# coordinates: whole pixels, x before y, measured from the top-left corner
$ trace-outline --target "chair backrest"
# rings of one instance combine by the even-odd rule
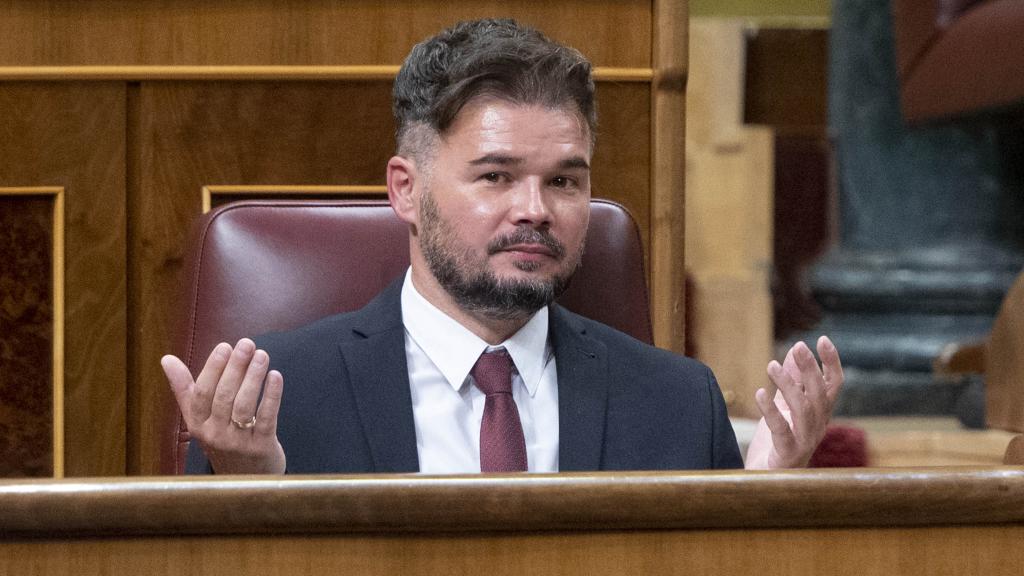
[[[409,267],[408,230],[385,201],[295,201],[267,200],[229,203],[203,216],[194,231],[190,262],[186,269],[185,299],[174,351],[197,375],[211,349],[220,341],[233,342],[242,337],[293,328],[325,316],[362,307]],[[608,201],[591,201],[591,219],[582,264],[559,303],[571,310],[614,327],[650,344],[652,339],[643,251],[636,222],[622,206]],[[161,425],[161,471],[166,474],[182,473],[188,436],[173,400]]]

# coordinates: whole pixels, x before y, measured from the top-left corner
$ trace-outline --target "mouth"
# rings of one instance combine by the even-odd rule
[[[544,244],[517,244],[506,247],[501,250],[503,252],[517,253],[530,256],[545,256],[551,258],[556,258],[557,256],[556,252]]]
[[[565,249],[561,243],[546,230],[539,230],[521,226],[517,230],[510,234],[494,241],[488,246],[488,253],[492,255],[501,252],[508,252],[520,258],[539,260],[546,258],[558,260],[565,254]]]

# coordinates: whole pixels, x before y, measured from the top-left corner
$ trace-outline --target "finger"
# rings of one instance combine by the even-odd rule
[[[256,414],[257,404],[269,363],[269,358],[266,352],[262,350],[256,350],[253,355],[241,384],[234,398],[231,414],[231,418],[236,422],[249,422]]]
[[[769,377],[768,383],[763,386],[760,390],[764,390],[768,399],[778,400],[778,388],[770,377],[773,370],[780,370],[782,369],[778,362],[773,360],[768,363],[767,370]],[[755,401],[756,399],[756,392],[755,394]]]
[[[203,368],[195,382],[193,398],[190,408],[191,415],[186,417],[193,423],[200,423],[205,421],[210,417],[214,395],[218,383],[232,353],[232,347],[226,343],[219,343],[211,352]]]
[[[790,347],[783,362],[783,368],[794,382],[800,379],[800,370],[795,359],[795,350],[797,350],[797,345],[801,343],[799,342]]]
[[[276,370],[271,370],[267,375],[262,398],[257,414],[255,432],[262,435],[271,436],[276,435],[276,425],[283,392],[283,376]]]
[[[194,382],[190,373],[186,365],[178,358],[172,355],[166,355],[161,358],[160,363],[174,395],[180,411],[185,415],[190,414],[191,395]]]
[[[255,344],[246,337],[238,341],[218,382],[215,391],[211,410],[210,419],[215,421],[219,424],[228,425],[231,416],[233,403],[247,371],[255,349]]]
[[[797,364],[800,369],[800,380],[803,387],[805,397],[810,405],[819,410],[824,409],[827,401],[825,392],[826,384],[820,368],[809,348],[802,342],[800,348],[795,353]]]
[[[805,401],[799,414],[794,416],[794,428],[798,437],[797,443],[804,445],[816,444],[820,438],[831,411],[825,392],[825,383],[820,369],[810,350],[805,344],[801,343],[800,347],[795,352],[796,361],[801,371],[800,377],[803,385],[803,393],[799,396]]]
[[[832,341],[826,336],[821,336],[817,343],[817,347],[822,363],[826,385],[826,392],[830,405],[834,405],[836,399],[844,383],[844,374],[839,354],[837,349]]]
[[[805,397],[803,388],[799,382],[795,381],[789,370],[783,369],[769,370],[769,376],[778,388],[791,411],[798,412],[804,410],[807,400]],[[793,355],[798,366],[800,357],[799,347],[807,348],[803,343],[799,342],[794,346]]]
[[[792,436],[792,431],[788,423],[773,400],[773,395],[768,392],[765,388],[760,388],[755,394],[755,401],[764,419],[766,424],[774,437],[779,435],[786,436]]]

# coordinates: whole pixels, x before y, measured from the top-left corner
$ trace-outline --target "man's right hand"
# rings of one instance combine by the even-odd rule
[[[215,472],[221,474],[284,473],[286,465],[285,455],[276,435],[276,425],[283,389],[283,378],[278,371],[268,371],[269,357],[265,351],[257,350],[252,340],[242,338],[233,349],[228,343],[218,344],[211,353],[202,371],[194,381],[185,363],[173,355],[163,356],[161,362],[191,436],[200,443]]]

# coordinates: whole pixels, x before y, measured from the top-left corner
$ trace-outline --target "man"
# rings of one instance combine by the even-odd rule
[[[193,439],[188,470],[224,473],[556,471],[560,470],[717,468],[743,465],[718,386],[706,366],[649,346],[553,304],[579,263],[589,218],[590,168],[596,121],[590,64],[578,53],[508,19],[462,23],[414,47],[393,87],[398,153],[387,164],[387,187],[392,208],[409,227],[411,269],[362,310],[330,317],[291,332],[216,346],[196,381],[181,361],[169,355],[161,361]],[[756,399],[764,417],[747,464],[759,467],[804,466],[822,436],[843,376],[835,348],[825,337],[818,343],[824,371],[804,344],[796,344],[782,365],[772,361],[767,372],[780,393],[759,390]]]

